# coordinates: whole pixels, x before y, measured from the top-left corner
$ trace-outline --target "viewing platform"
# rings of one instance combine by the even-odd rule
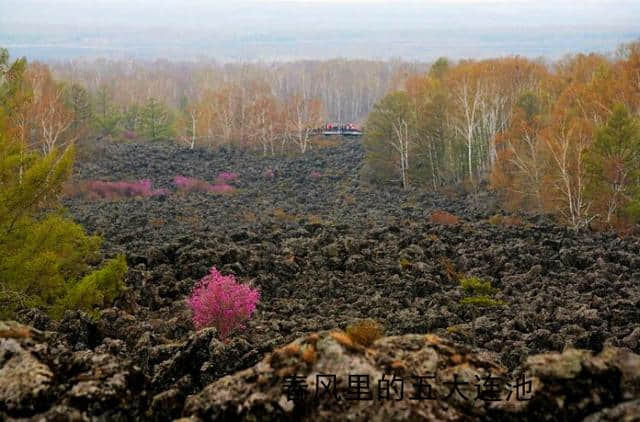
[[[362,137],[364,133],[362,128],[350,123],[345,125],[329,124],[326,125],[322,132],[324,136],[328,137],[331,136],[357,137]]]

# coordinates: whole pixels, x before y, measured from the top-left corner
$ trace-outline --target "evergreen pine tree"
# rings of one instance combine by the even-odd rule
[[[90,96],[85,88],[77,84],[73,84],[66,90],[66,103],[72,113],[73,119],[70,128],[71,131],[78,136],[85,135],[93,118],[92,106]]]
[[[30,150],[15,137],[9,116],[7,105],[20,106],[20,101],[28,101],[28,96],[21,95],[25,89],[14,89],[23,83],[24,61],[19,61],[9,65],[9,55],[0,49],[0,318],[11,318],[19,308],[39,307],[57,317],[66,309],[82,309],[90,311],[109,304],[122,289],[122,279],[126,270],[126,264],[123,257],[117,257],[96,272],[90,272],[89,264],[98,258],[101,239],[96,236],[88,236],[80,226],[62,215],[57,198],[72,169],[74,150],[72,146],[63,150],[55,148],[43,156],[38,150]]]
[[[607,224],[611,224],[614,219],[631,215],[637,217],[638,213],[640,171],[640,125],[625,106],[620,104],[615,106],[613,111],[607,123],[598,130],[593,144],[586,154],[586,169],[588,177],[588,182],[586,191],[590,200],[594,202],[596,210]]]
[[[143,135],[148,139],[153,141],[154,140],[165,139],[171,136],[171,127],[170,116],[166,106],[154,98],[149,98],[142,111],[142,120],[141,120]]]
[[[117,132],[121,117],[119,113],[112,103],[112,95],[106,86],[101,86],[96,93],[94,101],[94,121],[99,135],[106,138],[113,137]]]

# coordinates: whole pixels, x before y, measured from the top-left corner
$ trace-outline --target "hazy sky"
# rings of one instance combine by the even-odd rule
[[[498,56],[514,54],[554,57],[581,51],[612,51],[618,44],[640,38],[640,0],[422,0],[383,1],[379,0],[249,0],[0,0],[0,46],[8,46],[14,55],[26,55],[30,58],[49,59],[85,56],[134,56],[152,58],[188,59],[204,56],[222,60],[319,58],[336,57],[381,58],[401,57],[412,60],[428,60],[444,55],[454,58]]]

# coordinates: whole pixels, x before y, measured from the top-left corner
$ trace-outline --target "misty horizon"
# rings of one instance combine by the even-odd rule
[[[230,5],[200,1],[179,2],[175,0],[154,2],[143,0],[124,2],[120,0],[84,2],[73,0],[52,1],[32,0],[3,0],[0,10],[0,46],[7,47],[14,56],[25,56],[31,60],[60,60],[84,57],[190,60],[202,58],[224,61],[279,61],[332,58],[429,61],[444,55],[453,59],[495,57],[515,55],[553,59],[580,52],[613,52],[621,44],[640,39],[640,31],[634,23],[640,16],[640,5],[627,1],[586,2],[578,7],[566,1],[551,2],[459,1],[446,3],[441,1],[412,2],[350,1],[339,3],[326,1],[245,1]]]

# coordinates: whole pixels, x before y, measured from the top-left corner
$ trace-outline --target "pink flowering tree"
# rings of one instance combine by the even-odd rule
[[[216,327],[219,339],[226,342],[229,334],[236,330],[243,329],[245,323],[254,312],[259,301],[260,295],[258,290],[237,282],[234,275],[223,276],[214,266],[209,273],[198,282],[187,302],[193,313],[193,322],[196,328]]]
[[[220,177],[215,185],[203,180],[179,175],[174,177],[173,183],[181,190],[187,192],[201,192],[219,194],[230,194],[235,190],[234,187],[225,182],[222,182]]]
[[[153,189],[151,180],[146,179],[135,181],[120,181],[116,182],[98,181],[91,181],[86,184],[84,191],[89,198],[96,199],[115,199],[125,197],[148,197],[160,195],[164,195],[168,192],[164,189]]]

